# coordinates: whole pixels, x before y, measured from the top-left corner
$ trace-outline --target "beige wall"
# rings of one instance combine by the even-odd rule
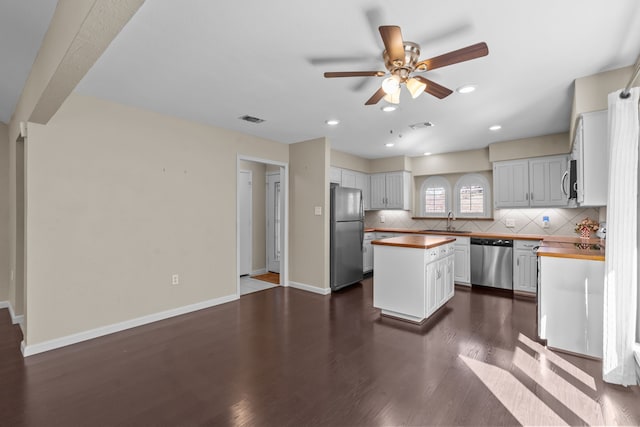
[[[398,156],[394,157],[390,157],[370,160],[370,173],[377,173],[397,171],[411,171],[411,162],[408,157],[402,156]]]
[[[493,169],[491,163],[489,162],[488,149],[473,150],[454,152],[428,156],[415,157],[411,158],[413,175],[415,176],[473,172]]]
[[[0,121],[0,301],[9,301],[9,284],[10,280],[9,257],[9,243],[10,239],[9,230],[9,152],[9,145],[8,126]]]
[[[324,138],[312,140],[289,145],[290,167],[289,183],[290,199],[290,228],[289,239],[290,281],[323,289],[329,289],[329,221],[328,217],[329,199],[329,179],[330,147],[328,141]],[[321,207],[322,215],[314,215],[314,207]]]
[[[574,83],[574,96],[573,109],[571,114],[570,133],[572,139],[577,116],[582,113],[607,109],[608,105],[608,94],[625,87],[633,72],[634,66],[626,67],[576,79]],[[638,86],[640,83],[636,81],[635,86]]]
[[[554,134],[495,143],[489,145],[489,158],[490,162],[545,156],[563,154],[567,154],[570,150],[569,137],[569,133]]]
[[[331,150],[331,154],[330,165],[336,167],[357,171],[367,173],[369,174],[371,161],[351,154],[335,150]]]
[[[65,103],[48,125],[30,125],[27,153],[27,256],[26,344],[31,345],[75,333],[182,306],[236,294],[236,218],[236,161],[238,154],[288,163],[288,146],[259,138],[74,94]],[[174,272],[180,275],[180,285],[171,285],[171,276]]]
[[[267,166],[263,163],[259,163],[251,161],[240,161],[240,170],[251,171],[252,175],[252,267],[251,265],[252,272],[266,268],[266,172]],[[278,171],[280,167],[275,167]]]

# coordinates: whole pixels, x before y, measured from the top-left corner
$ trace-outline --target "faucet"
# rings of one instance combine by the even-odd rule
[[[455,230],[455,227],[452,226],[452,221],[456,220],[455,219],[455,218],[452,211],[449,211],[447,215],[447,224],[446,229],[447,231],[451,231]]]

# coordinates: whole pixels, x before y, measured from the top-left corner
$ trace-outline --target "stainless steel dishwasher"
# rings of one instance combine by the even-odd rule
[[[472,285],[478,285],[506,289],[513,289],[513,241],[502,239],[470,238],[470,260],[471,268],[470,275]]]

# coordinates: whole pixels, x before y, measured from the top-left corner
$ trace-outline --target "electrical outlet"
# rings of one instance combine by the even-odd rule
[[[380,223],[385,223],[385,216],[380,215],[382,216],[379,217]]]
[[[506,219],[506,224],[505,224],[507,228],[514,228],[515,226],[515,219],[511,218],[507,218],[509,219]]]
[[[542,220],[543,222],[543,228],[549,228],[549,223],[550,221],[549,216],[543,216]]]
[[[315,206],[314,209],[314,215],[319,216],[323,215],[322,214],[322,207],[320,206]]]
[[[174,274],[172,275],[172,279],[171,281],[172,285],[178,285],[179,283],[179,276],[178,274]]]

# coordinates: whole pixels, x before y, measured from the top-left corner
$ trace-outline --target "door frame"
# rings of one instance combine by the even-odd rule
[[[238,154],[236,165],[236,277],[236,296],[240,298],[240,231],[239,227],[240,221],[240,201],[238,196],[240,189],[240,182],[239,177],[241,161],[249,161],[271,165],[280,167],[280,189],[283,199],[283,208],[281,226],[281,231],[283,238],[282,251],[280,259],[280,286],[287,287],[289,283],[288,265],[289,261],[288,257],[289,251],[289,182],[288,184],[289,171],[288,162],[281,162],[273,160]]]
[[[253,181],[252,170],[238,170],[238,177],[244,173],[248,175],[249,184],[250,190],[247,201],[248,205],[247,209],[249,212],[249,247],[244,249],[248,251],[249,274],[251,274],[253,263],[252,265],[253,257],[253,195],[253,187],[252,183]],[[240,197],[240,180],[238,180],[238,224],[241,212],[240,206],[241,204]],[[239,253],[243,252],[242,251],[242,246],[239,238]],[[241,261],[239,257],[238,264],[240,267]],[[241,272],[239,266],[239,274]],[[238,231],[241,229],[238,227]]]

